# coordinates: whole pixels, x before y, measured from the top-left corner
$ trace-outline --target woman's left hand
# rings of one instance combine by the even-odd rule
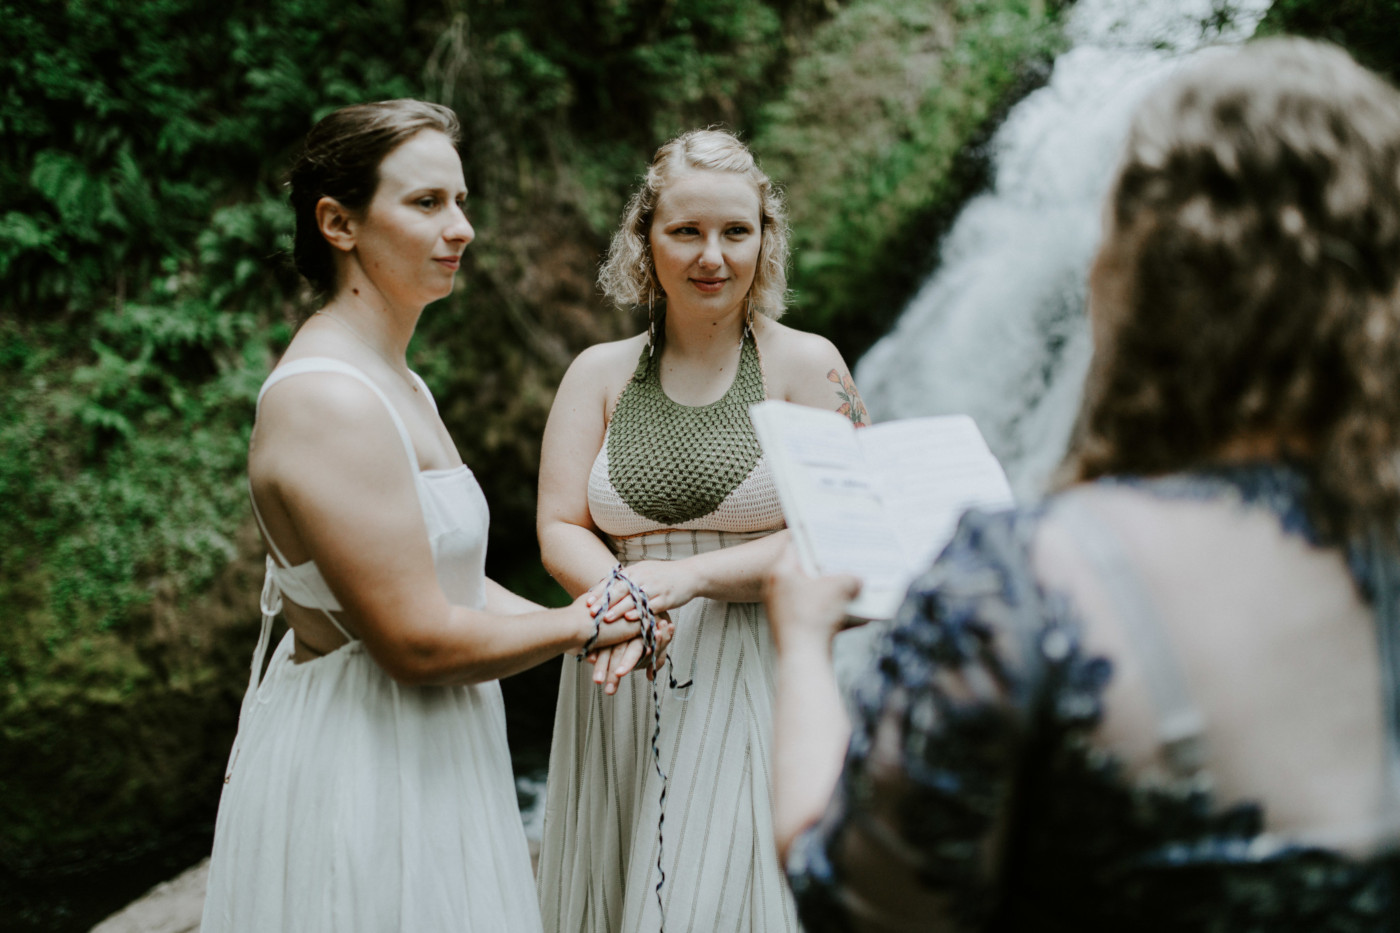
[[[609,695],[614,694],[622,678],[633,671],[645,660],[648,680],[653,680],[665,663],[667,650],[675,632],[675,625],[666,612],[656,613],[655,652],[649,655],[643,639],[639,637],[622,644],[596,652],[593,680]]]

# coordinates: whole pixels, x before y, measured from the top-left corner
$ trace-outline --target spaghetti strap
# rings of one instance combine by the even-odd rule
[[[263,606],[264,617],[267,617],[268,606],[274,606],[270,613],[274,616],[282,609],[282,594],[277,575],[279,568],[291,567],[290,563],[277,546],[262,517],[249,481],[249,495],[253,513],[262,535],[272,552],[267,559],[265,571]],[[325,606],[316,606],[337,631],[348,641],[356,640],[339,622]],[[260,665],[255,662],[255,667]]]
[[[258,396],[259,407],[263,397],[272,386],[288,378],[302,374],[331,372],[351,377],[365,385],[378,397],[388,411],[398,433],[415,476],[419,473],[418,457],[407,429],[397,411],[383,390],[359,368],[342,360],[328,357],[308,357],[279,365],[263,383]]]
[[[282,600],[277,586],[274,560],[270,555],[266,557],[264,582],[260,597],[261,620],[259,634],[252,658],[249,681],[240,707],[239,720],[239,729],[232,746],[224,780],[225,785],[229,783],[240,752],[243,727],[250,721],[252,708],[255,703],[262,676],[263,665],[270,642],[273,621],[282,608]]]
[[[1168,764],[1177,774],[1188,775],[1200,770],[1205,758],[1204,717],[1191,699],[1184,675],[1168,642],[1161,619],[1139,576],[1126,558],[1120,541],[1102,517],[1093,515],[1093,509],[1081,500],[1068,497],[1055,511],[1055,517],[1064,522],[1083,554],[1091,563],[1115,605],[1125,633],[1133,644],[1158,716],[1158,732]]]
[[[251,478],[248,479],[248,492],[254,517],[263,537],[272,553],[269,557],[275,557],[276,566],[286,567],[291,565],[276,543],[269,531],[260,513],[252,487]]]

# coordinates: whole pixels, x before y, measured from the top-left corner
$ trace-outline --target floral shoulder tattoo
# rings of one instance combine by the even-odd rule
[[[856,427],[863,427],[869,425],[868,414],[858,391],[849,373],[842,373],[833,367],[827,374],[828,380],[836,384],[836,393],[843,403],[836,409],[838,413],[847,416]]]

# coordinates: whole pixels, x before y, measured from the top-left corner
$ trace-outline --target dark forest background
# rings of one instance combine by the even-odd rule
[[[851,362],[880,335],[934,261],[938,238],[963,200],[984,182],[981,147],[1008,106],[1047,77],[1067,0],[656,0],[247,0],[0,0],[0,620],[0,926],[84,929],[127,895],[205,852],[256,629],[262,554],[247,506],[243,467],[256,390],[312,304],[288,261],[291,218],[282,182],[300,139],[315,119],[344,104],[406,95],[440,101],[459,112],[476,241],[468,250],[456,293],[427,311],[409,359],[427,380],[493,508],[489,572],[509,586],[556,605],[563,594],[540,570],[532,523],[539,438],[558,377],[582,347],[640,329],[636,312],[606,306],[592,280],[624,200],[658,143],[687,128],[719,122],[741,133],[789,195],[795,235],[793,324],[831,336]],[[1400,68],[1400,0],[1279,0],[1264,29],[1327,36],[1394,78]],[[521,768],[543,764],[558,667],[548,666],[505,682],[512,739]]]

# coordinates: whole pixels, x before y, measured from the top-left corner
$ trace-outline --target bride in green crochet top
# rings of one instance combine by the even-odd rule
[[[537,529],[545,566],[570,594],[584,593],[620,563],[653,610],[676,626],[669,653],[680,688],[661,688],[657,704],[647,681],[624,676],[642,660],[641,641],[597,654],[595,666],[565,665],[552,745],[539,882],[546,931],[717,930],[794,931],[798,926],[772,842],[769,779],[772,679],[771,647],[760,598],[761,581],[788,539],[772,478],[748,419],[748,406],[767,397],[841,411],[861,425],[867,418],[843,357],[827,339],[779,324],[786,292],[787,226],[780,194],[745,146],[730,133],[711,129],[688,132],[660,148],[630,203],[600,273],[600,286],[617,303],[648,308],[649,330],[631,338],[593,346],[578,356],[562,381],[543,438]],[[609,619],[637,610],[625,596],[608,611]],[[662,823],[660,766],[666,776],[667,800]]]

